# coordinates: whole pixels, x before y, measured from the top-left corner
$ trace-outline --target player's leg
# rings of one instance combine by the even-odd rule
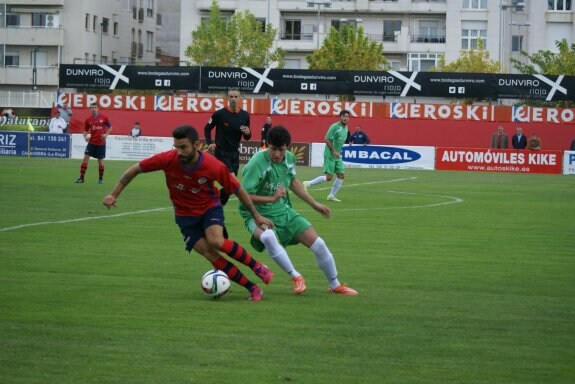
[[[335,196],[340,189],[343,183],[345,177],[343,161],[341,159],[337,159],[335,163],[334,171],[337,177],[333,184],[330,192],[328,196],[328,200],[333,201],[339,202],[340,200],[335,197]]]
[[[262,279],[265,284],[269,284],[273,279],[273,273],[269,268],[252,257],[242,245],[230,239],[225,239],[223,234],[224,220],[223,208],[219,206],[206,211],[203,216],[205,238],[211,247],[226,254],[233,259],[236,260],[252,269],[257,276]]]
[[[310,249],[316,258],[316,263],[322,271],[328,282],[330,287],[329,292],[350,295],[357,295],[358,292],[340,283],[338,279],[338,275],[334,257],[324,241],[317,233],[314,228],[310,226],[303,232],[297,235],[296,239]]]
[[[176,216],[176,221],[184,238],[186,249],[189,252],[194,249],[208,260],[214,268],[224,271],[232,281],[246,288],[250,293],[250,301],[260,301],[263,297],[263,291],[255,284],[248,280],[246,276],[233,264],[224,258],[214,249],[210,246],[204,237],[203,221],[201,217],[190,217]]]
[[[80,169],[80,174],[79,178],[74,182],[76,183],[84,183],[84,181],[85,175],[87,170],[90,157],[91,149],[91,144],[88,144],[85,151],[84,157],[81,164]]]
[[[106,145],[104,144],[105,145],[97,146],[97,154],[98,164],[99,170],[98,168],[99,176],[98,183],[103,185],[104,167],[104,160],[106,156]]]
[[[334,161],[324,156],[323,170],[324,174],[313,179],[303,182],[303,184],[306,189],[311,186],[331,181],[333,177],[335,165]]]
[[[279,242],[275,232],[270,229],[263,230],[256,225],[253,219],[246,222],[246,226],[252,235],[252,244],[256,250],[261,251],[263,247],[275,263],[285,272],[289,275],[294,285],[294,293],[299,294],[306,290],[305,281],[299,272],[294,267],[289,257],[285,248]],[[274,222],[277,230],[278,227],[278,223]]]

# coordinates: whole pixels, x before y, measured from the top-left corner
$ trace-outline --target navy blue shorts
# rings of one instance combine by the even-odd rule
[[[97,145],[90,143],[88,143],[85,150],[85,155],[88,155],[93,158],[100,159],[104,159],[106,156],[106,145]]]
[[[218,206],[208,210],[201,216],[176,216],[176,222],[179,226],[185,242],[187,251],[190,252],[198,240],[205,236],[205,229],[212,225],[217,225],[224,226],[224,211],[222,206]]]

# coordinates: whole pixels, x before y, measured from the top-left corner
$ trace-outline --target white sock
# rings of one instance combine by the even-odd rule
[[[309,181],[308,182],[308,186],[311,186],[319,184],[327,181],[327,179],[325,175],[321,175],[323,176],[319,176]]]
[[[343,183],[343,179],[336,178],[336,179],[333,184],[331,189],[330,196],[335,196],[341,187]]]
[[[341,284],[337,278],[337,270],[336,266],[335,261],[332,254],[325,243],[321,237],[318,237],[315,242],[311,245],[310,250],[314,253],[318,267],[322,270],[325,276],[329,283],[330,288],[334,289]]]
[[[271,258],[275,261],[278,266],[292,277],[297,277],[301,275],[293,266],[291,261],[284,247],[281,246],[278,241],[274,232],[270,229],[266,229],[260,236],[260,240],[264,245],[267,251]]]

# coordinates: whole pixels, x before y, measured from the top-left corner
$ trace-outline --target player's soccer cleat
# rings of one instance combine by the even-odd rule
[[[98,181],[98,184],[103,184],[104,182],[102,181],[104,180],[100,178]]]
[[[274,273],[265,265],[261,263],[258,263],[254,269],[255,274],[266,284],[268,284],[272,281],[274,277]]]
[[[250,294],[249,301],[255,301],[253,302],[261,301],[263,298],[263,290],[256,285],[254,284],[250,290]]]
[[[303,276],[293,277],[292,279],[294,286],[294,292],[295,294],[299,294],[303,293],[306,289],[307,288]]]
[[[303,181],[303,183],[302,183],[304,187],[305,190],[308,191],[309,185],[309,181]]]
[[[332,195],[328,195],[327,200],[330,201],[337,202],[341,202],[341,200]]]
[[[77,179],[76,179],[75,183],[84,183],[84,178],[80,177]]]
[[[339,285],[339,286],[334,289],[330,288],[328,292],[333,293],[345,295],[349,295],[353,296],[354,295],[358,295],[358,292],[355,290],[342,284]]]

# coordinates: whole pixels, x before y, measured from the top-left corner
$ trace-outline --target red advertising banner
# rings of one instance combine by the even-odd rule
[[[453,170],[487,172],[530,173],[553,174],[562,174],[562,151],[554,150],[541,150],[537,151],[523,150],[512,150],[469,148],[440,147],[436,149],[436,170]]]

